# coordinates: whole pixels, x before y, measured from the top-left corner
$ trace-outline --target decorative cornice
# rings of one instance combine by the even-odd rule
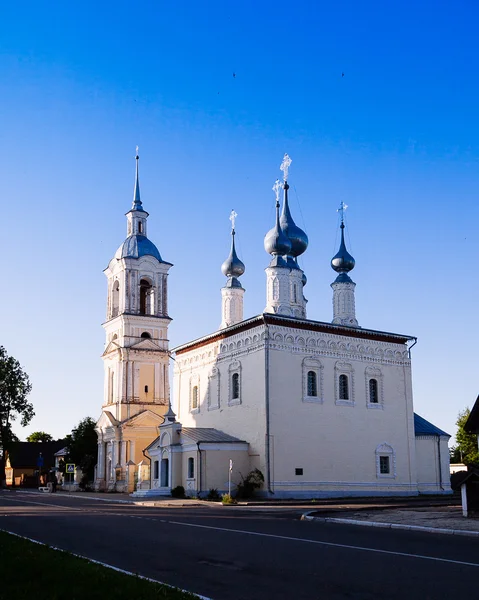
[[[301,319],[268,313],[264,313],[221,330],[176,347],[172,351],[179,355],[184,352],[199,348],[214,341],[220,341],[238,333],[262,325],[279,325],[284,327],[309,331],[376,341],[380,341],[397,344],[404,344],[417,338],[411,336],[355,327],[346,326],[323,322]]]

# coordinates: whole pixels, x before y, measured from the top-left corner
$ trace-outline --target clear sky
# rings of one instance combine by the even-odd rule
[[[274,196],[272,189],[284,151],[290,154],[291,209],[296,222],[307,231],[311,243],[301,263],[307,275],[308,318],[325,321],[332,320],[331,260],[338,240],[338,205],[342,199],[347,205],[348,245],[355,259],[357,317],[361,326],[417,336],[419,341],[412,351],[415,411],[453,435],[458,411],[473,404],[478,392],[478,236],[479,146],[478,5],[475,0],[328,2],[242,1],[30,2],[4,2],[0,8],[0,169],[3,210],[0,299],[0,341],[31,376],[36,416],[28,428],[14,427],[21,439],[36,429],[63,437],[83,416],[99,417],[103,398],[103,322],[106,306],[106,281],[102,272],[127,233],[124,214],[132,203],[135,146],[139,144],[142,201],[149,214],[149,235],[167,261],[174,263],[169,279],[170,337],[171,347],[217,329],[220,319],[221,264],[229,252],[229,211],[236,209],[238,253],[244,262],[245,318],[262,312],[265,305],[265,273],[268,257],[263,248],[263,236],[273,226]]]

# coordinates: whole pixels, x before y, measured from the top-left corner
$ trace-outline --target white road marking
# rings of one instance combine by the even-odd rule
[[[165,523],[188,527],[193,527],[211,530],[219,531],[284,540],[318,545],[370,552],[375,553],[434,561],[473,567],[479,567],[478,563],[467,562],[444,558],[431,556],[372,548],[315,540],[304,538],[299,538],[236,529],[216,527],[212,526],[166,520],[160,520],[161,523]],[[68,511],[92,512],[86,509],[66,507],[59,505],[7,498],[1,498],[14,502],[21,502],[31,504],[37,504],[55,508],[63,508]],[[129,517],[138,519],[151,520],[151,519],[134,515],[125,515],[121,513],[105,513],[109,516]]]
[[[170,584],[163,582],[125,570],[103,562],[90,558],[89,557],[71,552],[58,547],[51,546],[45,543],[4,529],[0,529],[3,532],[14,536],[49,548],[56,551],[67,553],[72,556],[84,559],[88,561],[127,575],[133,576],[147,581],[165,586],[169,588],[179,590],[185,593],[188,593],[193,595],[201,600],[212,600],[212,599],[181,588],[179,588]]]
[[[437,557],[408,553],[371,548],[316,540],[271,534],[226,528],[172,521],[168,521],[169,524],[207,529],[255,536],[271,538],[297,542],[315,544],[325,546],[364,551],[383,554],[421,559],[455,564],[474,567],[479,567],[479,564]]]

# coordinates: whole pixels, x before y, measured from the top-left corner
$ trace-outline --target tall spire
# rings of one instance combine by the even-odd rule
[[[132,206],[132,210],[143,210],[142,203],[140,197],[139,174],[139,155],[138,153],[139,149],[136,145],[136,154],[135,158],[136,162],[136,171],[135,178],[134,193]]]
[[[292,160],[286,152],[280,167],[283,172],[283,180],[284,198],[280,222],[282,230],[289,239],[291,243],[291,249],[288,255],[295,258],[304,253],[308,245],[308,238],[305,232],[296,225],[291,215],[288,198],[288,189],[289,191],[288,178],[289,168],[292,162]],[[296,265],[296,262],[289,260],[288,263],[291,266]]]
[[[230,214],[229,218],[232,222],[231,237],[232,235],[230,253],[228,257],[221,266],[222,273],[231,279],[236,279],[236,286],[242,287],[240,283],[236,278],[241,276],[245,270],[245,264],[237,257],[235,246],[235,220],[238,215],[233,209]]]
[[[345,227],[344,220],[344,211],[349,207],[341,200],[340,206],[337,212],[340,212],[341,224],[340,223],[341,237],[340,247],[337,254],[333,258],[331,261],[331,266],[337,273],[348,273],[355,267],[355,260],[349,252],[347,251],[344,238],[344,231]]]
[[[341,201],[338,211],[340,213],[341,223],[340,222],[341,236],[340,246],[336,255],[331,259],[331,267],[339,274],[331,285],[333,292],[333,323],[352,326],[358,326],[358,322],[355,314],[355,289],[356,285],[349,276],[348,273],[355,267],[355,260],[346,248],[344,237],[344,212],[348,207]]]
[[[231,228],[231,247],[229,256],[224,262],[221,267],[222,272],[228,279],[225,285],[221,290],[222,296],[222,320],[220,326],[221,329],[237,323],[243,321],[243,300],[244,290],[238,278],[245,272],[245,264],[237,257],[235,246],[235,223],[237,215],[233,208],[230,214]]]

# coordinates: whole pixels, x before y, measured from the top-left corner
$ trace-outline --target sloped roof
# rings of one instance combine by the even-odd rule
[[[182,427],[182,434],[195,442],[231,443],[245,443],[244,441],[216,429],[212,428],[198,428]]]
[[[450,435],[437,427],[422,417],[415,413],[414,414],[414,421],[415,435],[427,435],[446,436],[451,437]]]
[[[467,432],[474,433],[479,433],[479,396],[478,396],[468,418],[466,422],[464,427]]]
[[[37,462],[40,452],[44,460],[43,469],[48,469],[54,466],[54,456],[56,452],[65,447],[66,440],[59,440],[50,442],[12,442],[9,446],[7,453],[10,460],[11,467],[16,469],[27,468],[37,468]]]

